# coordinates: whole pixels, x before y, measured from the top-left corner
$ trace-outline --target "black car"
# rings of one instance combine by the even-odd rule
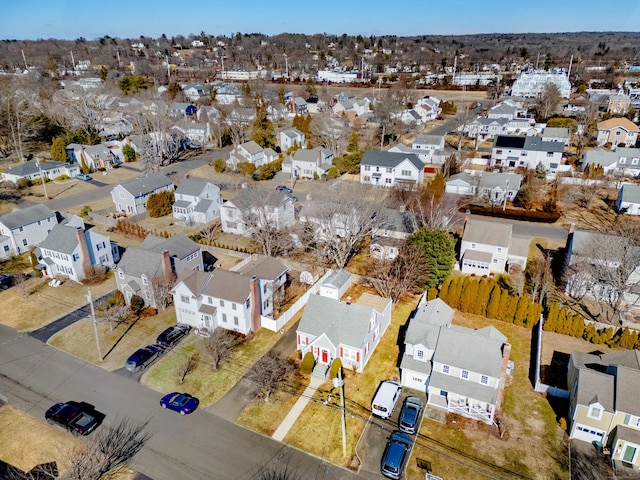
[[[5,290],[9,288],[13,285],[14,280],[14,276],[10,274],[2,274],[4,275],[0,275],[0,290]]]
[[[276,187],[276,190],[285,192],[290,194],[294,191],[290,188],[284,185],[280,185]]]
[[[45,418],[50,424],[56,424],[66,429],[76,435],[87,435],[93,431],[101,423],[105,415],[99,412],[91,405],[85,402],[80,402],[70,401],[65,403],[60,402],[55,404],[46,411]]]
[[[404,400],[398,421],[399,429],[405,433],[414,434],[417,430],[419,428],[423,406],[423,402],[418,398],[414,396],[409,396]]]
[[[160,345],[149,345],[140,349],[139,349],[129,357],[126,363],[126,369],[132,372],[143,370],[165,351],[164,347]]]
[[[173,346],[185,337],[189,332],[191,328],[190,326],[181,324],[169,327],[160,334],[157,338],[156,343],[161,346],[166,347]]]
[[[409,457],[412,444],[411,438],[405,433],[398,431],[394,431],[390,437],[384,451],[381,461],[381,474],[389,478],[396,479],[401,479],[407,461]]]

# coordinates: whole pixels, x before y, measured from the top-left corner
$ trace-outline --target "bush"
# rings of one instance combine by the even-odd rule
[[[311,374],[312,371],[315,363],[315,359],[312,353],[311,352],[307,352],[304,357],[300,365],[300,370],[302,373]]]
[[[29,187],[30,186],[30,182],[28,179],[24,178],[20,178],[16,183],[16,187],[19,189],[24,189]]]
[[[135,151],[134,148],[129,145],[125,145],[124,147],[123,145],[122,152],[124,157],[124,161],[127,162],[133,162],[137,160],[138,160],[138,155]]]
[[[120,290],[116,290],[112,298],[115,305],[117,305],[121,306],[125,305],[125,299],[123,294]]]
[[[226,163],[224,159],[222,158],[216,158],[212,163],[212,165],[214,169],[217,173],[223,173],[226,169]]]
[[[46,177],[40,177],[42,178],[35,179],[31,181],[31,185],[34,186],[38,186],[43,184],[43,179],[44,181],[44,183],[48,183],[50,180]]]
[[[157,314],[157,309],[153,307],[146,307],[141,310],[138,314],[139,317],[143,318],[156,316]]]
[[[83,206],[80,212],[80,216],[82,217],[86,217],[92,210],[92,208],[88,205],[84,205],[86,206]]]
[[[139,314],[142,310],[143,309],[145,304],[144,299],[143,300],[140,296],[134,295],[131,297],[130,304],[130,308],[134,313]]]
[[[57,177],[55,177],[54,181],[59,182],[69,180],[70,178],[68,175],[64,174]]]
[[[332,379],[337,377],[338,375],[338,371],[342,369],[342,363],[340,358],[335,358],[332,363],[329,374],[329,378]]]
[[[172,206],[175,201],[175,195],[173,191],[163,191],[156,194],[150,195],[146,206],[147,211],[149,211],[149,216],[153,218],[158,218],[172,213]]]

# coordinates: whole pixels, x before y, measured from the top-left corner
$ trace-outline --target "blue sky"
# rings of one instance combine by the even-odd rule
[[[168,36],[205,33],[229,35],[234,32],[276,34],[284,32],[378,35],[391,34],[399,35],[493,33],[603,31],[638,31],[640,24],[640,0],[618,0],[610,11],[607,6],[613,4],[599,0],[423,0],[323,0],[319,1],[291,0],[105,0],[2,0],[0,14],[0,39],[29,39],[48,38],[75,39],[82,36],[90,40],[105,35],[124,38],[136,38],[141,35],[157,37],[164,33]]]

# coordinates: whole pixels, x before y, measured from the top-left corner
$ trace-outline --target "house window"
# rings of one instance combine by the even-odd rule
[[[638,165],[639,161],[639,159],[637,158],[633,158],[631,162],[632,165]]]
[[[481,378],[481,383],[484,384],[488,384],[488,376],[484,375],[482,375]]]
[[[424,358],[424,351],[422,350],[418,350],[417,353],[417,357],[421,359]]]
[[[142,275],[141,279],[143,284],[144,285],[148,285],[149,283],[148,279],[146,275]]]
[[[502,252],[502,247],[497,247],[497,252],[500,253]]]
[[[234,316],[234,325],[237,326],[239,325],[239,321],[238,317]]]
[[[466,370],[462,370],[461,373],[461,378],[466,379],[468,379],[469,376],[469,372]]]
[[[118,276],[120,279],[124,279],[124,273],[120,268],[118,271]]]
[[[450,372],[450,367],[447,365],[443,365],[442,368],[442,372],[446,374],[449,374]]]
[[[245,305],[247,309],[250,308],[250,299],[247,299],[245,303]]]
[[[498,263],[498,259],[493,258],[495,259],[492,260],[494,264],[497,264]]]
[[[498,155],[500,155],[504,152],[501,150],[496,150],[496,154]]]
[[[364,176],[363,178],[364,182],[369,182],[371,181],[371,177],[369,176]]]
[[[266,294],[267,292],[267,284],[265,283],[263,287],[263,293]]]
[[[392,179],[388,178],[386,180],[385,178],[385,182],[386,184],[390,184],[392,183]]]
[[[224,300],[221,299],[220,302],[220,306],[223,307],[225,306],[225,304]]]
[[[619,160],[620,165],[621,164],[625,164],[626,163],[626,159],[625,157],[621,157]]]
[[[620,131],[616,131],[615,134],[616,136],[620,136],[621,132]]]
[[[120,199],[123,200],[125,199],[125,195],[124,192],[120,192]]]
[[[22,242],[23,246],[27,246],[27,239],[23,239]]]
[[[476,249],[476,244],[474,243],[471,244],[471,249]]]
[[[190,302],[189,296],[183,295],[181,295],[181,302],[187,304],[191,303]]]
[[[364,171],[370,171],[370,167],[371,166],[368,165],[364,166]]]
[[[552,157],[554,156],[553,152],[547,152],[546,156],[548,157]]]
[[[237,305],[236,303],[232,303],[232,310],[237,310]]]
[[[228,314],[224,313],[222,315],[222,321],[225,323],[227,323],[227,315]]]
[[[401,172],[403,176],[411,176],[411,171],[407,170],[402,170],[402,172]]]
[[[629,445],[626,445],[623,457],[623,462],[633,463],[633,461],[635,457],[636,452],[636,448]]]
[[[603,411],[600,407],[596,405],[592,405],[589,410],[588,415],[591,419],[592,418],[599,420],[601,419]]]
[[[23,230],[24,230],[22,226],[19,227],[19,232],[23,232]]]
[[[4,252],[8,252],[9,251],[9,247],[10,246],[6,245],[3,247],[4,251]]]

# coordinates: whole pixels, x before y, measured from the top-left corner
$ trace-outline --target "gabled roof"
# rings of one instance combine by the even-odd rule
[[[170,256],[182,259],[186,257],[190,254],[201,249],[201,246],[193,241],[183,234],[179,234],[169,238],[165,238],[152,235],[148,235],[139,247],[142,249],[160,254],[164,251],[168,251]]]
[[[467,221],[465,226],[462,240],[465,241],[485,244],[495,246],[508,248],[511,240],[512,232],[512,224],[482,220],[472,218]]]
[[[264,149],[258,145],[255,141],[251,140],[240,145],[240,147],[247,151],[250,155],[253,155],[262,152]]]
[[[147,194],[161,188],[169,186],[173,186],[173,182],[163,173],[153,173],[146,176],[137,178],[130,181],[118,184],[123,188],[135,197],[136,197],[142,194]]]
[[[611,152],[601,148],[590,150],[586,151],[583,156],[583,165],[586,166],[587,164],[598,165],[605,167],[612,165],[617,163],[619,157],[615,152]]]
[[[336,346],[342,344],[357,348],[361,348],[368,332],[368,328],[373,312],[373,308],[360,305],[356,303],[349,304],[330,298],[318,295],[310,295],[302,317],[298,326],[298,331],[318,337],[324,334]]]
[[[403,211],[387,208],[382,208],[378,214],[379,223],[375,228],[379,230],[385,230],[410,234],[414,233],[416,230],[416,223],[415,215],[409,211]]]
[[[629,184],[625,184],[621,186],[620,192],[622,201],[626,202],[635,203],[640,203],[640,185]]]
[[[281,134],[286,136],[291,139],[299,138],[304,136],[304,133],[302,132],[298,129],[294,127],[282,129]]]
[[[26,162],[14,167],[7,170],[4,173],[17,176],[25,176],[32,175],[40,170],[45,171],[51,170],[62,167],[67,168],[72,167],[72,165],[64,162],[52,161],[40,162],[39,168],[37,162],[32,161],[30,162]]]
[[[50,217],[55,217],[55,212],[45,205],[41,204],[37,204],[21,209],[15,209],[11,212],[4,215],[0,216],[0,223],[1,223],[11,230],[46,219]]]
[[[424,168],[424,164],[416,154],[412,154],[389,152],[370,150],[366,150],[362,159],[361,165],[366,165],[386,167],[394,167],[407,160],[411,163],[420,171]]]
[[[42,249],[52,250],[50,251],[71,255],[74,251],[78,244],[77,228],[59,224],[55,224],[48,236],[38,245]]]
[[[278,260],[272,257],[255,258],[237,271],[248,276],[255,276],[264,280],[274,280],[281,276],[284,273],[289,271],[290,269],[285,266]]]
[[[436,298],[419,307],[413,318],[410,319],[405,336],[405,342],[412,345],[416,345],[420,344],[430,349],[435,349],[441,326],[448,327],[451,323],[455,311],[439,298]]]
[[[335,271],[329,275],[325,281],[323,282],[323,286],[327,286],[335,288],[339,288],[351,280],[351,274],[345,270],[341,269]]]
[[[620,127],[630,132],[640,132],[640,130],[636,124],[626,118],[622,117],[623,118],[611,118],[607,120],[597,123],[597,130],[609,130]]]
[[[491,189],[498,187],[504,190],[517,190],[520,188],[522,180],[522,175],[512,173],[490,172],[483,172],[479,181],[479,189],[487,188]]]
[[[493,148],[500,148],[517,149],[529,151],[556,152],[564,152],[564,143],[560,142],[550,142],[544,141],[541,137],[533,136],[523,136],[501,135],[497,135],[494,141]]]
[[[449,184],[457,184],[464,183],[470,185],[476,185],[478,182],[478,177],[470,174],[463,172],[450,176],[446,183]]]
[[[217,269],[213,272],[208,274],[211,278],[206,285],[202,293],[212,297],[230,301],[236,303],[244,303],[250,297],[251,291],[251,276],[241,274],[241,273]]]
[[[200,179],[193,178],[189,178],[181,182],[179,186],[176,189],[176,193],[193,196],[199,196],[206,189],[210,182]]]
[[[559,138],[570,139],[570,134],[569,129],[564,127],[546,127],[543,132],[542,138]]]
[[[139,278],[145,275],[151,279],[162,271],[162,258],[159,253],[148,251],[140,248],[130,247],[127,248],[118,264],[118,269],[121,269],[126,275]]]
[[[413,144],[440,145],[445,137],[438,135],[417,135],[414,140]]]

